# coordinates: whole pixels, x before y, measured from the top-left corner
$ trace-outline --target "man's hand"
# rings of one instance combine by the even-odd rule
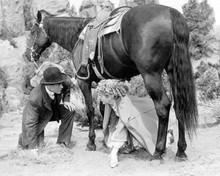
[[[74,111],[75,109],[75,105],[71,104],[73,103],[68,102],[64,102],[64,106],[65,108],[71,110],[69,111]]]

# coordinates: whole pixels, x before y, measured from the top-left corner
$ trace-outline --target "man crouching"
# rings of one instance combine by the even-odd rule
[[[59,120],[61,120],[61,124],[59,127],[59,132],[58,136],[57,143],[68,147],[71,138],[75,111],[73,110],[75,109],[74,105],[70,103],[70,82],[67,81],[67,76],[60,71],[57,67],[48,67],[43,73],[43,78],[40,83],[31,92],[28,100],[23,111],[22,124],[22,133],[19,135],[18,148],[27,149],[34,149],[42,145],[44,141],[44,130],[48,122],[53,121],[57,121],[59,124]]]

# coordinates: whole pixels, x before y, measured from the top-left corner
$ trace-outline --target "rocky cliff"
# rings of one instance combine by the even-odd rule
[[[29,31],[27,31],[31,28],[35,13],[40,10],[46,15],[50,15],[54,16],[61,15],[70,16],[76,14],[75,8],[69,6],[69,0],[46,0],[48,1],[40,0],[0,0],[0,59],[0,63],[1,75],[5,76],[0,78],[0,95],[0,111],[4,110],[5,111],[13,110],[21,107],[24,103],[25,98],[24,91],[25,82],[23,73],[24,69],[27,64],[23,56],[23,54],[26,48],[26,37]],[[34,68],[32,68],[32,77],[34,74]]]

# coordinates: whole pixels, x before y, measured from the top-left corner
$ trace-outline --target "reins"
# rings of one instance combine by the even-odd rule
[[[35,65],[38,69],[39,67],[35,61],[33,55],[34,53],[36,56],[40,56],[40,54],[39,54],[34,50],[34,46],[38,35],[37,35],[40,30],[42,30],[42,31],[44,34],[46,38],[50,38],[49,37],[46,32],[44,28],[43,27],[43,23],[39,23],[35,22],[35,25],[39,27],[37,31],[37,33],[35,37],[34,38],[34,39],[33,43],[31,47],[27,45],[26,44],[27,50],[28,48],[31,52],[30,56],[31,54],[31,61],[34,62]],[[32,30],[34,26],[33,26],[31,30]]]

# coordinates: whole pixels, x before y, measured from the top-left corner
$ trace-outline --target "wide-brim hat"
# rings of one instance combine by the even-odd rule
[[[59,68],[55,67],[48,67],[43,73],[43,78],[40,83],[43,84],[48,85],[59,84],[65,81],[67,77],[66,75],[61,72]]]

